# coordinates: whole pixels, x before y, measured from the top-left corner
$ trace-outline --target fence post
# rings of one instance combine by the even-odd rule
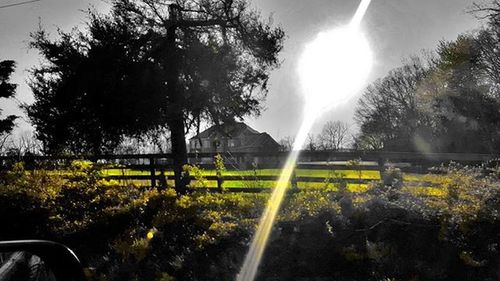
[[[382,176],[385,171],[385,162],[383,158],[381,157],[379,157],[377,161],[378,163],[379,172],[381,177],[382,177]]]
[[[156,187],[156,183],[155,166],[155,158],[151,157],[149,159],[150,169],[151,187]]]
[[[160,179],[159,177],[159,182],[161,189],[166,189],[167,187],[167,179],[165,175],[165,171],[163,167],[161,170]]]
[[[296,174],[296,166],[294,166],[291,176],[291,180],[290,178],[291,184],[291,188],[295,190],[298,189],[297,179]]]
[[[221,175],[217,175],[217,185],[218,191],[222,193],[223,191],[223,179]]]

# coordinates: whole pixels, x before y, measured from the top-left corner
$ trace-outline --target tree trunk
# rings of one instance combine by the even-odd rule
[[[174,168],[175,188],[178,193],[183,194],[187,193],[186,186],[188,182],[188,178],[183,176],[183,167],[187,162],[187,149],[185,140],[184,123],[182,119],[174,119],[167,121],[171,132],[171,139],[173,160]]]
[[[168,124],[171,134],[171,139],[173,159],[175,186],[176,191],[180,194],[186,193],[186,186],[188,182],[188,178],[183,176],[183,167],[187,162],[187,150],[185,136],[183,108],[182,96],[179,92],[178,86],[179,72],[179,64],[175,39],[176,25],[173,24],[167,28],[167,52],[166,57],[167,67],[166,71],[167,77],[167,88],[169,103],[169,108],[167,126]],[[174,5],[169,5],[169,17],[174,23],[177,18],[177,7]]]

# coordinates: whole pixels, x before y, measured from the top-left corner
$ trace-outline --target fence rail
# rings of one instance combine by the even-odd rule
[[[476,164],[491,160],[497,159],[500,155],[488,154],[434,153],[429,154],[406,152],[361,152],[303,151],[300,156],[296,169],[340,171],[350,170],[365,171],[384,171],[388,164],[398,166],[403,172],[418,173],[427,173],[429,167],[452,161],[468,164]],[[139,171],[145,174],[137,175],[125,173],[118,175],[103,175],[104,178],[122,181],[132,180],[149,181],[150,186],[165,185],[174,177],[167,173],[172,167],[172,154],[128,154],[127,155],[69,156],[42,156],[28,155],[21,157],[14,157],[0,156],[0,169],[5,168],[14,162],[24,161],[29,169],[48,163],[67,164],[73,160],[84,159],[103,164],[113,164],[124,171]],[[235,170],[248,168],[245,162],[258,163],[258,168],[280,169],[288,156],[286,152],[278,153],[220,153],[227,163],[236,163],[227,166],[228,170]],[[211,175],[202,177],[208,181],[217,182],[217,188],[212,190],[221,190],[225,182],[237,181],[248,182],[272,182],[278,180],[279,175],[226,175],[219,177]],[[214,167],[207,160],[213,159],[216,153],[190,153],[188,156],[189,162],[207,168]],[[297,176],[294,172],[291,182],[292,187],[297,187],[299,182],[316,183],[327,182],[333,180],[326,176]],[[242,187],[226,186],[229,191],[259,192],[270,188]],[[377,178],[365,179],[360,178],[347,178],[343,181],[352,184],[367,184],[381,179]],[[359,160],[350,163],[346,162],[355,159]],[[197,179],[194,177],[189,177],[192,181]]]

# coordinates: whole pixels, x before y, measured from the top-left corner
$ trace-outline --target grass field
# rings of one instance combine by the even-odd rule
[[[296,177],[302,177],[340,179],[347,180],[347,188],[350,192],[365,192],[370,189],[372,185],[365,183],[352,183],[348,182],[354,180],[377,181],[381,180],[381,176],[379,171],[369,170],[330,170],[296,169]],[[281,169],[260,169],[258,170],[229,170],[222,173],[223,176],[241,176],[243,180],[228,180],[223,182],[223,187],[228,188],[273,188],[277,182],[266,180],[250,180],[254,176],[279,176]],[[403,174],[403,181],[416,186],[405,188],[414,193],[422,195],[438,196],[442,195],[443,191],[431,185],[439,184],[443,180],[443,176],[429,174],[425,175],[417,174]],[[123,169],[108,169],[103,172],[103,176],[150,176],[150,171]],[[298,189],[324,189],[332,191],[338,191],[338,186],[331,182],[299,182],[297,184]],[[201,188],[217,188],[217,181],[203,180],[202,182],[196,181],[192,181],[191,186]],[[150,180],[126,180],[127,183],[133,183],[137,185],[150,185]],[[216,176],[216,170],[201,170],[201,176]],[[173,176],[173,171],[165,171],[165,176],[169,177]],[[174,184],[173,180],[169,179],[167,183],[173,186]],[[155,174],[160,175],[159,170]]]
[[[335,174],[339,174],[346,179],[355,179],[376,180],[380,179],[380,174],[378,171],[368,170],[356,171],[358,170],[323,170],[301,169],[297,169],[295,174],[299,177],[315,177],[322,178],[331,177]],[[251,170],[237,170],[225,171],[221,174],[224,176],[238,176],[247,177],[256,175],[259,176],[279,176],[282,170],[278,169],[260,169],[255,171]],[[150,175],[150,171],[123,169],[105,169],[103,175],[107,176],[116,176],[125,175],[129,176],[142,175],[146,176]],[[202,170],[202,176],[216,176],[216,170]],[[165,176],[173,176],[173,171],[166,171]],[[160,175],[159,170],[155,174]]]
[[[380,172],[376,170],[358,170],[348,169],[335,170],[321,169],[296,169],[295,176],[299,178],[297,182],[297,188],[300,190],[310,190],[319,189],[331,191],[338,191],[340,186],[345,184],[349,191],[359,193],[365,192],[373,187],[375,183],[380,182],[381,178]],[[254,170],[228,170],[222,171],[222,177],[233,177],[223,181],[223,188],[251,189],[259,188],[270,189],[274,187],[276,182],[268,177],[277,177],[281,174],[281,169],[258,169]],[[410,192],[422,195],[438,196],[442,195],[443,191],[436,187],[443,183],[446,179],[442,175],[426,174],[419,174],[403,173],[403,182],[406,189]],[[149,178],[151,172],[147,170],[138,170],[112,167],[100,170],[100,174],[105,177],[113,177],[107,179],[121,185],[150,186],[151,182]],[[212,178],[209,180],[203,177],[212,177],[216,176],[216,170],[200,169],[190,173],[197,179],[191,181],[191,188],[217,188],[217,181]],[[173,175],[173,171],[163,171],[163,173],[167,178],[167,184],[174,187]],[[60,174],[70,173],[68,171],[58,170],[53,172]],[[141,178],[124,179],[120,177],[133,177],[140,176]],[[155,175],[160,176],[162,172],[156,170]],[[306,180],[300,181],[300,178],[313,178]],[[268,178],[262,179],[254,178],[259,176]]]
[[[350,169],[344,170],[296,169],[296,175],[299,179],[297,183],[297,189],[303,191],[308,190],[312,191],[317,190],[337,192],[343,185],[352,193],[363,193],[380,184],[382,179],[379,170],[356,170]],[[224,170],[221,175],[232,178],[223,181],[222,187],[227,190],[242,191],[246,189],[250,192],[257,192],[262,189],[273,189],[277,182],[271,179],[280,175],[282,169],[258,169],[256,170]],[[446,195],[446,191],[442,188],[448,180],[446,175],[402,173],[403,191],[416,195],[438,197]],[[106,184],[113,185],[145,187],[151,186],[150,171],[122,168],[105,168],[99,170],[99,174],[105,178],[110,177],[105,180]],[[190,181],[190,187],[194,189],[217,189],[217,182],[213,177],[217,175],[215,170],[196,170],[190,174],[197,179]],[[47,171],[51,173],[66,176],[74,175],[74,171],[61,169]],[[173,171],[164,171],[168,186],[174,187]],[[158,176],[156,185],[162,185]],[[255,178],[256,176],[268,177],[263,179]],[[161,171],[156,171],[157,176],[161,175]],[[211,180],[202,178],[212,176]]]
[[[256,181],[247,179],[256,176],[280,176],[281,169],[262,169],[258,170],[237,170],[223,171],[222,176],[241,176],[243,180],[232,180],[224,181],[223,186],[230,188],[273,188],[275,185],[275,181]],[[329,178],[341,178],[345,180],[380,180],[380,172],[371,170],[326,170],[296,169],[296,177]],[[150,171],[124,169],[108,169],[103,172],[103,176],[150,176]],[[339,189],[332,183],[312,182],[298,182],[298,188],[302,189],[309,188],[325,188],[331,190]],[[368,190],[368,184],[348,183],[347,188],[354,192],[360,192]],[[208,188],[216,188],[218,182],[207,180],[200,183],[195,181],[191,183],[194,186]],[[216,170],[202,170],[202,176],[216,176]],[[134,183],[140,185],[149,184],[149,181],[133,180]],[[173,176],[173,171],[165,171],[165,176]],[[169,184],[174,185],[173,181],[167,180]],[[155,174],[160,175],[158,171]]]

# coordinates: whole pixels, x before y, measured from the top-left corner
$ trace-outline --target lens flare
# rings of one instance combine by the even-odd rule
[[[305,119],[296,137],[292,151],[288,157],[284,167],[268,202],[265,210],[260,221],[249,251],[245,258],[243,266],[236,280],[239,281],[253,281],[256,275],[258,267],[266,246],[270,233],[284,196],[290,183],[291,174],[292,174],[301,149],[314,122],[314,119]]]
[[[335,104],[344,103],[361,89],[365,83],[372,65],[372,54],[367,40],[359,30],[359,25],[367,10],[371,0],[363,0],[349,26],[318,34],[316,40],[307,45],[299,64],[299,73],[304,93],[307,93],[304,119],[294,142],[293,150],[288,157],[279,179],[272,193],[258,226],[240,272],[237,277],[236,281],[250,281],[254,280],[277,214],[287,189],[301,149],[316,118]]]
[[[366,13],[371,2],[371,0],[362,0],[362,1],[358,7],[356,12],[351,21],[350,26],[354,27],[355,28],[359,27],[360,24]]]
[[[369,44],[365,37],[358,29],[351,26],[341,28],[337,28],[326,32],[321,32],[311,43],[307,45],[299,61],[298,70],[303,92],[305,93],[306,111],[311,111],[321,113],[329,109],[334,106],[346,103],[350,99],[361,90],[368,78],[373,62],[373,56]]]

